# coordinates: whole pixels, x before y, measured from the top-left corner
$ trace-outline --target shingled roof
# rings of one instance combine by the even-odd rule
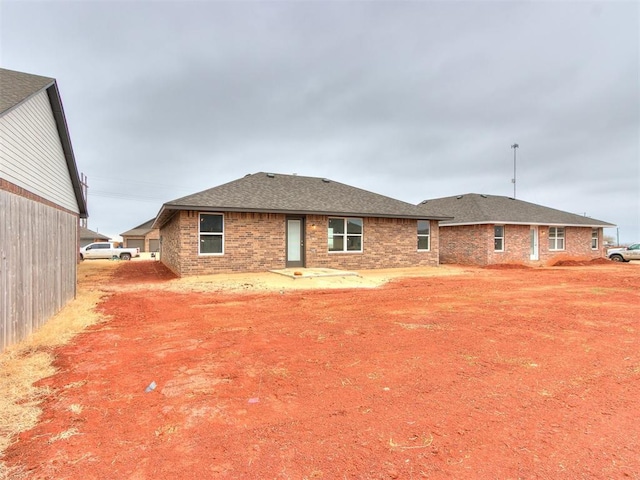
[[[471,193],[456,196],[427,200],[420,203],[418,207],[425,215],[448,215],[454,219],[440,222],[444,226],[482,224],[515,224],[596,227],[612,227],[616,225],[599,220],[503,196],[488,195]]]
[[[324,178],[288,175],[259,172],[219,186],[165,203],[159,213],[154,226],[161,227],[176,210],[259,212],[270,213],[307,214],[379,217],[441,220],[441,217],[428,215],[412,204],[374,193]]]
[[[104,235],[97,232],[91,230],[85,227],[80,226],[80,240],[102,240],[106,241],[110,240],[110,237]]]
[[[54,84],[55,80],[51,78],[28,74],[0,68],[0,114],[4,113],[40,91]]]
[[[122,236],[144,236],[153,230],[153,224],[156,218],[153,218],[134,228],[125,232],[120,234]]]
[[[79,210],[80,218],[88,218],[88,213],[86,203],[82,190],[76,162],[72,147],[69,133],[60,96],[55,79],[6,69],[0,67],[0,117],[8,114],[15,108],[42,91],[46,90],[56,124],[63,151],[69,172]]]

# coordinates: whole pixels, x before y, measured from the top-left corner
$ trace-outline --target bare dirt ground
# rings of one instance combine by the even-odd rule
[[[382,272],[315,282],[260,275],[176,279],[157,262],[85,263],[80,268],[81,287],[103,295],[97,309],[106,320],[87,329],[68,344],[53,350],[57,372],[37,384],[48,391],[39,422],[5,451],[4,460],[14,478],[59,479],[289,478],[293,479],[482,478],[640,478],[640,321],[640,265],[610,263],[546,268],[443,268],[398,272]]]

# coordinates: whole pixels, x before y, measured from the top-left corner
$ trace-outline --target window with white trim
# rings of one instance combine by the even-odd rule
[[[363,220],[360,218],[334,218],[330,217],[328,221],[328,248],[329,252],[362,252],[363,236]]]
[[[549,251],[560,251],[565,249],[565,227],[549,227]]]
[[[220,255],[224,253],[224,219],[222,214],[217,214],[199,213],[199,255]]]
[[[499,252],[504,252],[504,226],[496,225],[494,228],[494,251]]]
[[[420,251],[430,251],[430,220],[417,220],[417,249]]]
[[[592,229],[591,244],[591,248],[592,250],[596,250],[598,249],[599,239],[599,229],[595,228]]]

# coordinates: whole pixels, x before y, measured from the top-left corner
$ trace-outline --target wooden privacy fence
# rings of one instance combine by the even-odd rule
[[[0,352],[12,344],[19,342],[35,331],[75,296],[77,264],[77,217],[72,214],[5,191],[0,191]]]

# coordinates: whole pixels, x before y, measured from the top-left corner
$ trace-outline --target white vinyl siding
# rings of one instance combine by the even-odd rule
[[[80,212],[77,202],[56,124],[46,90],[45,89],[0,118],[0,176],[10,182],[75,213]]]

